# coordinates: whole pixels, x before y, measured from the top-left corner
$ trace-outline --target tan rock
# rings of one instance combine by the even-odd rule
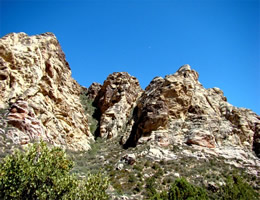
[[[224,146],[239,146],[245,149],[254,150],[259,157],[260,149],[260,135],[259,131],[260,125],[260,117],[250,110],[242,108],[237,108],[228,103],[222,91],[218,88],[205,89],[198,80],[199,76],[197,72],[191,69],[189,65],[184,65],[174,74],[166,76],[165,78],[155,77],[147,87],[137,103],[137,113],[130,137],[125,142],[125,147],[134,146],[139,143],[141,144],[149,141],[162,146],[172,144],[182,144],[186,143],[210,148],[214,148]],[[162,143],[159,141],[165,141]]]
[[[103,85],[96,96],[94,103],[97,106],[99,114],[98,119],[99,117],[99,136],[106,138],[110,138],[115,137],[119,135],[124,135],[127,129],[127,124],[132,115],[133,110],[136,104],[137,99],[138,99],[142,92],[138,80],[134,77],[125,72],[117,73],[110,74],[106,80],[105,80]],[[89,88],[89,91],[92,91],[93,89]],[[94,85],[90,86],[93,88]]]
[[[69,65],[66,60],[58,41],[52,33],[47,33],[33,36],[29,36],[24,33],[13,33],[7,35],[0,39],[0,87],[1,91],[0,98],[0,104],[2,108],[7,102],[14,103],[11,108],[10,119],[10,123],[15,123],[14,119],[17,117],[17,125],[21,131],[25,128],[21,123],[21,120],[25,120],[30,124],[29,129],[33,130],[32,126],[33,122],[27,111],[31,110],[37,120],[37,126],[45,130],[40,135],[46,135],[52,144],[66,146],[72,149],[85,150],[89,149],[89,141],[94,139],[90,133],[88,127],[88,122],[86,118],[81,104],[80,103],[79,96],[81,89],[80,85],[71,77],[71,73]],[[22,113],[22,101],[26,108]]]
[[[93,82],[89,88],[88,87],[87,95],[89,99],[94,100],[97,96],[102,86],[101,84],[94,82],[94,84]]]

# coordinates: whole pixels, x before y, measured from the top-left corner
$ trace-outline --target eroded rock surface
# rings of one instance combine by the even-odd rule
[[[260,157],[260,117],[250,110],[235,107],[228,103],[222,91],[218,88],[205,89],[198,80],[199,76],[197,72],[191,69],[189,65],[183,65],[175,74],[154,78],[144,91],[140,87],[138,80],[124,71],[110,74],[103,84],[93,83],[88,89],[84,88],[84,93],[89,99],[88,103],[96,107],[94,116],[98,121],[98,128],[95,135],[105,138],[113,138],[120,136],[125,148],[150,141],[154,144],[164,147],[171,145],[188,144],[213,149],[233,146],[252,151],[253,150]],[[55,36],[51,33],[47,33],[30,37],[24,33],[11,33],[0,39],[0,109],[8,112],[6,119],[1,118],[1,126],[5,126],[7,122],[16,129],[9,129],[8,136],[17,143],[27,143],[31,140],[43,138],[56,145],[63,145],[75,150],[88,150],[90,141],[94,138],[89,130],[88,115],[84,113],[84,109],[81,104],[82,88],[71,76],[71,71],[64,54]],[[7,133],[2,127],[1,133]]]
[[[94,82],[95,83],[92,83],[90,87],[88,89],[86,94],[87,96],[90,100],[94,101],[98,94],[101,89],[102,85],[98,83]]]
[[[126,132],[128,120],[130,119],[137,100],[141,94],[142,90],[137,79],[126,72],[119,72],[110,74],[98,92],[98,95],[91,95],[96,97],[94,103],[98,109],[98,116],[99,124],[98,135],[104,138],[110,138],[115,137]],[[97,91],[92,88],[99,88],[93,85],[89,89],[89,91]],[[96,92],[90,92],[91,94]]]
[[[7,120],[8,124],[15,128],[8,129],[6,133],[8,137],[9,138],[16,144],[27,144],[31,141],[38,141],[41,139],[48,142],[51,142],[48,138],[45,128],[43,127],[41,123],[36,117],[34,113],[33,109],[30,108],[27,101],[19,100],[19,99],[14,103],[12,104],[7,114]]]
[[[88,122],[79,99],[81,91],[81,87],[71,76],[71,71],[64,54],[55,36],[51,33],[47,33],[33,36],[29,36],[24,33],[13,33],[7,35],[0,39],[0,108],[6,108],[7,104],[11,105],[9,117],[10,122],[24,133],[30,138],[35,134],[39,134],[49,139],[53,144],[65,146],[77,150],[87,150],[89,147],[89,141],[93,140],[93,136],[89,133]],[[24,131],[28,124],[29,119],[31,128],[29,132]],[[37,126],[40,130],[33,129],[33,125]],[[14,120],[18,117],[18,121]]]
[[[260,117],[250,110],[242,108],[235,107],[228,103],[222,91],[218,88],[205,89],[198,80],[199,76],[197,72],[191,69],[189,65],[184,65],[174,74],[166,76],[165,78],[157,77],[153,79],[140,98],[137,104],[137,116],[134,123],[131,135],[125,144],[126,147],[131,146],[151,140],[163,147],[172,144],[182,144],[197,145],[210,148],[214,148],[224,146],[238,146],[246,149],[253,150],[259,155],[259,135]]]

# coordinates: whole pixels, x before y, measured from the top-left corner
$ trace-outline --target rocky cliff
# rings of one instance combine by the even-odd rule
[[[86,90],[84,94],[95,108],[93,116],[98,122],[96,132],[91,134],[89,130],[88,114],[84,113],[84,107],[79,99],[82,94],[82,87],[72,78],[69,65],[55,36],[51,33],[47,33],[30,37],[24,33],[12,33],[0,39],[0,78],[1,86],[0,102],[2,113],[2,131],[16,143],[25,144],[32,140],[41,138],[57,145],[62,145],[77,150],[88,150],[90,141],[96,136],[109,139],[119,137],[122,145],[126,148],[148,143],[162,147],[166,147],[170,145],[190,145],[204,147],[208,149],[220,149],[226,147],[237,147],[243,150],[254,151],[259,157],[260,125],[260,117],[248,109],[234,107],[228,103],[222,91],[218,88],[205,89],[199,81],[199,74],[188,65],[182,66],[175,74],[154,78],[143,92],[137,79],[126,72],[117,72],[110,74],[103,84],[94,83]],[[11,129],[4,127],[5,121],[14,128]]]
[[[95,83],[91,85],[88,91],[89,98],[93,98],[93,105],[97,107],[96,115],[95,116],[99,122],[98,128],[95,135],[105,138],[113,138],[119,135],[124,136],[126,133],[129,119],[133,116],[133,111],[137,101],[140,96],[141,96],[142,90],[137,79],[126,72],[116,73],[110,74],[104,83],[99,89]]]
[[[137,114],[130,138],[128,140],[125,145],[128,146],[136,146],[136,144],[151,140],[161,146],[166,146],[170,144],[181,144],[185,143],[191,145],[197,145],[209,148],[215,148],[225,146],[235,146],[255,151],[259,157],[259,153],[260,117],[250,110],[242,108],[235,107],[228,103],[226,98],[223,93],[219,88],[215,88],[205,89],[198,80],[198,72],[191,69],[189,65],[184,65],[174,74],[168,75],[164,78],[158,77],[154,78],[145,90],[137,103]]]
[[[89,149],[89,142],[94,139],[89,130],[87,119],[85,115],[79,98],[81,91],[81,87],[71,76],[71,71],[60,45],[55,36],[51,33],[47,33],[34,36],[29,36],[24,33],[11,33],[0,39],[0,105],[2,112],[2,123],[1,132],[7,134],[12,141],[18,144],[25,144],[32,140],[37,140],[41,138],[55,145],[60,145],[77,150],[85,150]],[[3,126],[4,120],[8,121],[9,125],[12,125],[12,129]]]
[[[88,88],[81,87],[71,76],[71,70],[59,43],[53,34],[49,33],[33,36],[29,36],[24,33],[12,33],[0,38],[0,159],[9,150],[5,147],[12,142],[21,145],[42,139],[54,145],[61,146],[74,151],[68,151],[75,160],[77,172],[81,172],[85,177],[85,172],[100,169],[105,170],[111,178],[111,186],[109,190],[112,199],[143,199],[150,197],[152,191],[166,189],[176,177],[186,177],[193,182],[207,188],[209,194],[214,195],[227,176],[235,170],[245,171],[244,177],[259,192],[260,146],[260,117],[251,110],[232,106],[219,88],[206,89],[199,81],[199,74],[188,65],[182,66],[176,73],[163,77],[155,77],[146,88],[142,90],[137,79],[126,72],[115,72],[109,75],[103,84],[94,83]],[[122,195],[122,191],[127,192],[127,196]]]
[[[159,77],[154,78],[144,91],[142,91],[137,80],[133,77],[126,73],[114,73],[109,76],[102,86],[95,83],[91,85],[88,91],[88,96],[93,99],[94,103],[98,111],[99,128],[97,130],[97,136],[108,138],[120,136],[125,148],[132,147],[149,142],[159,146],[180,145],[189,144],[214,149],[229,147],[238,147],[245,150],[254,151],[259,156],[260,117],[249,109],[239,108],[233,106],[227,102],[227,99],[219,88],[215,88],[205,89],[199,81],[199,74],[188,65],[184,65],[174,74],[165,76],[165,78]]]

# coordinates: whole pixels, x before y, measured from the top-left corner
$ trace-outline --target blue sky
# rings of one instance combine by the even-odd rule
[[[199,80],[206,88],[215,87],[221,88],[230,103],[236,106],[249,108],[260,115],[260,0],[254,0],[120,0],[88,0],[84,1],[74,0],[26,0],[0,0],[0,37],[11,32],[25,32],[30,35],[38,34],[46,32],[52,32],[57,36],[72,70],[72,76],[82,85],[87,87],[93,82],[102,83],[110,73],[117,71],[126,71],[137,78],[144,89],[155,76],[163,76],[174,73],[182,64],[190,64],[192,68],[199,72],[200,76]]]

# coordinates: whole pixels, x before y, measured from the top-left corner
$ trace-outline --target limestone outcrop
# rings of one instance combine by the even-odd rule
[[[98,83],[94,82],[94,84],[93,82],[87,90],[86,94],[89,99],[93,101],[94,101],[97,96],[98,95],[100,90],[101,90],[102,85]]]
[[[159,77],[154,78],[145,90],[137,103],[135,122],[130,136],[126,142],[124,147],[135,146],[139,143],[143,143],[151,140],[162,146],[166,146],[170,144],[182,144],[197,145],[210,148],[214,148],[224,146],[239,146],[246,149],[253,150],[259,155],[259,135],[260,117],[250,110],[242,108],[235,107],[228,103],[222,91],[218,88],[205,89],[198,80],[199,76],[197,72],[191,69],[189,65],[184,65],[174,74],[165,76],[165,78]]]
[[[65,146],[72,149],[79,150],[85,150],[89,149],[89,142],[94,139],[89,130],[87,118],[86,117],[79,98],[81,91],[81,87],[71,76],[71,70],[59,43],[56,38],[52,33],[30,36],[24,33],[11,33],[0,39],[0,109],[7,109],[9,113],[7,119],[11,125],[15,126],[18,130],[24,134],[24,139],[19,142],[27,143],[32,139],[40,136],[48,140],[55,145]]]
[[[127,124],[129,120],[132,116],[132,113],[138,99],[142,92],[142,90],[137,79],[126,72],[118,72],[109,75],[99,90],[98,84],[92,84],[88,91],[89,91],[90,96],[89,98],[95,97],[94,104],[97,108],[97,112],[96,116],[99,122],[99,127],[97,131],[97,135],[104,138],[110,138],[115,137],[119,135],[125,135],[122,133],[127,132]],[[96,92],[94,92],[98,90],[98,94],[96,96]]]
[[[71,71],[60,45],[55,36],[51,33],[29,36],[24,33],[12,33],[0,38],[0,138],[4,135],[17,144],[26,144],[33,140],[43,139],[55,145],[64,146],[74,150],[86,150],[90,148],[89,143],[94,140],[94,135],[109,139],[119,136],[121,144],[126,148],[151,141],[153,146],[166,147],[172,145],[192,145],[213,150],[218,148],[223,150],[223,147],[238,147],[243,150],[254,151],[260,158],[260,116],[248,109],[235,107],[228,103],[227,99],[219,88],[205,89],[199,81],[199,74],[188,65],[182,66],[176,73],[163,77],[155,77],[143,92],[137,79],[126,72],[116,72],[109,75],[102,85],[94,82],[88,89],[80,86],[71,76]]]

